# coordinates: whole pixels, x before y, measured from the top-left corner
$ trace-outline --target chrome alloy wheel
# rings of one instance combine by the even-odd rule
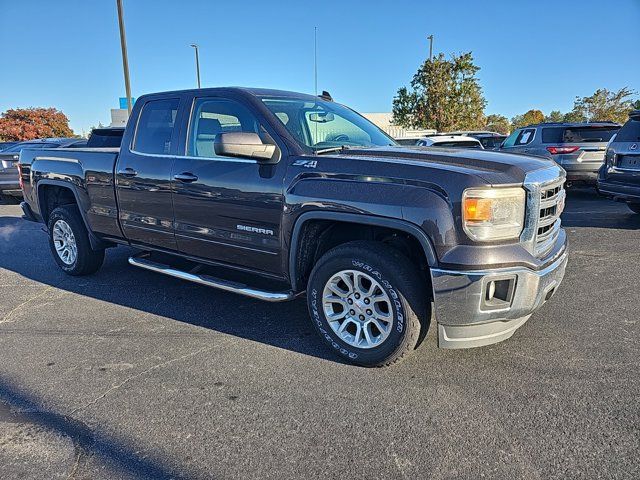
[[[338,337],[351,346],[366,349],[376,347],[383,343],[388,337],[391,331],[393,322],[393,315],[392,304],[387,294],[376,280],[363,272],[352,270],[343,270],[332,276],[325,285],[323,293],[323,310],[329,324]]]
[[[72,230],[68,223],[60,218],[55,223],[53,227],[52,237],[55,249],[60,259],[67,265],[73,265],[77,258],[77,249],[76,240]]]

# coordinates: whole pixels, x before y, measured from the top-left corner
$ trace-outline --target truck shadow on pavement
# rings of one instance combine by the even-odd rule
[[[88,457],[97,457],[111,468],[130,476],[159,479],[184,478],[162,465],[147,458],[140,458],[135,452],[135,446],[91,428],[78,420],[47,410],[42,402],[0,375],[0,422],[19,424],[23,427],[36,427],[30,430],[30,436],[37,435],[39,430],[45,430],[70,439],[73,444],[75,464],[69,465],[69,479],[77,473],[81,473]],[[32,471],[31,474],[38,475],[45,473]]]
[[[284,303],[268,303],[136,268],[128,264],[127,259],[136,250],[126,247],[108,249],[103,267],[94,275],[83,277],[71,277],[61,272],[53,260],[43,226],[20,218],[16,216],[0,217],[0,268],[11,271],[31,280],[70,292],[166,318],[303,354],[339,363],[345,363],[319,341],[311,323],[304,298]],[[106,330],[110,329],[109,318],[106,314],[99,319]]]

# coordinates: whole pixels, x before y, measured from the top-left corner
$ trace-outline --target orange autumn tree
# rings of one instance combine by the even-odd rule
[[[0,115],[0,140],[7,141],[19,141],[51,137],[71,137],[75,135],[69,125],[69,121],[66,115],[60,111],[54,108],[26,108],[22,109],[10,109]]]

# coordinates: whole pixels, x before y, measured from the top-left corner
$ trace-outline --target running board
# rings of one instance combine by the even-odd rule
[[[155,262],[144,257],[148,254],[144,253],[139,255],[129,257],[128,261],[131,265],[184,280],[193,282],[226,291],[231,292],[250,297],[269,302],[279,302],[288,301],[294,299],[296,295],[292,291],[284,292],[272,292],[254,289],[245,285],[220,279],[207,275],[200,275],[179,270],[167,265]]]

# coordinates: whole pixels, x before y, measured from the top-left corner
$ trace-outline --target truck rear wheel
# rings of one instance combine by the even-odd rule
[[[369,367],[387,366],[399,361],[416,348],[421,338],[421,329],[427,327],[428,294],[425,287],[425,281],[410,261],[396,250],[381,243],[359,241],[345,244],[330,250],[318,261],[310,275],[307,292],[307,299],[312,321],[324,342],[334,351],[352,363]]]
[[[49,217],[48,226],[50,247],[54,258],[61,269],[70,275],[77,276],[86,275],[96,272],[101,266],[104,260],[104,250],[92,250],[86,228],[77,207],[73,205],[65,205],[54,209]]]

